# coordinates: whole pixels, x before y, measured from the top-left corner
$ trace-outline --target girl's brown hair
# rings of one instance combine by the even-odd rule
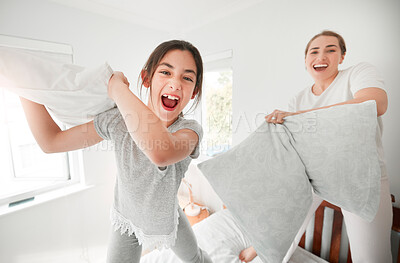
[[[202,59],[200,53],[197,48],[190,43],[186,41],[180,40],[171,40],[162,43],[156,47],[149,57],[142,70],[146,75],[139,75],[139,89],[140,95],[144,82],[148,82],[150,85],[156,69],[162,59],[169,51],[174,50],[189,51],[192,55],[194,59],[197,68],[196,71],[196,81],[194,91],[193,93],[196,94],[195,101],[193,105],[195,107],[198,105],[201,98],[202,92],[203,70],[203,64]]]
[[[341,54],[344,55],[346,52],[346,45],[344,40],[342,36],[339,34],[333,31],[327,30],[325,30],[320,33],[314,36],[308,43],[305,50],[305,56],[307,56],[308,50],[312,41],[321,36],[332,36],[337,38],[339,43],[339,46],[341,50]]]

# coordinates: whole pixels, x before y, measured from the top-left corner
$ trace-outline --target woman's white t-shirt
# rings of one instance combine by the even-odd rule
[[[290,100],[288,108],[290,112],[295,112],[301,110],[305,110],[327,106],[339,103],[353,99],[355,93],[364,88],[379,88],[384,90],[384,81],[375,67],[367,63],[360,63],[344,70],[340,70],[337,76],[328,88],[321,94],[317,96],[312,93],[312,84],[303,90]],[[381,117],[378,117],[378,123],[376,136],[377,150],[382,172],[382,177],[387,176],[384,158],[384,155],[382,143],[382,139],[383,125]]]

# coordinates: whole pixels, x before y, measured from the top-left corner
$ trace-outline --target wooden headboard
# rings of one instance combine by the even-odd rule
[[[315,218],[313,238],[312,247],[311,251],[314,255],[321,256],[322,233],[324,218],[324,214],[325,208],[333,209],[334,213],[333,215],[332,234],[330,246],[329,257],[329,262],[334,263],[338,263],[340,254],[340,247],[342,231],[343,216],[340,208],[326,201],[323,201],[315,213]],[[400,233],[400,208],[393,207],[393,221],[392,230]],[[299,246],[305,249],[305,243],[306,233],[304,233],[300,241]],[[347,259],[347,263],[351,263],[352,262],[350,250],[350,244],[347,249],[348,249]],[[397,259],[397,263],[400,263],[400,253],[398,253]],[[394,198],[392,195],[392,202],[394,202]]]

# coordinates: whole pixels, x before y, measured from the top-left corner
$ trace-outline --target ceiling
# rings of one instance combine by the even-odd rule
[[[53,2],[63,5],[83,10],[121,20],[171,33],[184,33],[232,14],[247,8],[265,0],[167,0],[146,0],[142,1],[134,0],[50,0]]]

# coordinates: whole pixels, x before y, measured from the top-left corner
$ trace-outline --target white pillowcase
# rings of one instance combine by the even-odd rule
[[[106,63],[96,68],[88,69],[72,64],[66,64],[51,58],[31,52],[14,48],[0,47],[0,87],[3,87],[20,96],[35,102],[46,106],[52,115],[65,124],[72,126],[78,125],[92,120],[94,116],[111,108],[116,104],[108,97],[107,91],[108,81],[113,72],[110,66]]]
[[[248,240],[241,232],[228,209],[225,209],[214,213],[209,217],[194,225],[193,228],[199,247],[207,253],[213,261],[215,263],[241,263],[239,256],[240,252],[251,245]],[[171,249],[165,249],[161,250],[154,250],[141,258],[141,263],[181,263],[181,260],[175,255]],[[262,261],[257,257],[250,263],[261,263]]]
[[[362,217],[370,222],[375,216],[379,203],[380,177],[381,173],[377,154],[375,138],[377,117],[375,100],[363,103],[343,105],[287,117],[283,125],[264,123],[245,140],[225,153],[199,164],[199,168],[207,178],[214,189],[229,209],[252,243],[260,258],[265,262],[281,262],[305,218],[312,200],[312,190],[326,200]]]

